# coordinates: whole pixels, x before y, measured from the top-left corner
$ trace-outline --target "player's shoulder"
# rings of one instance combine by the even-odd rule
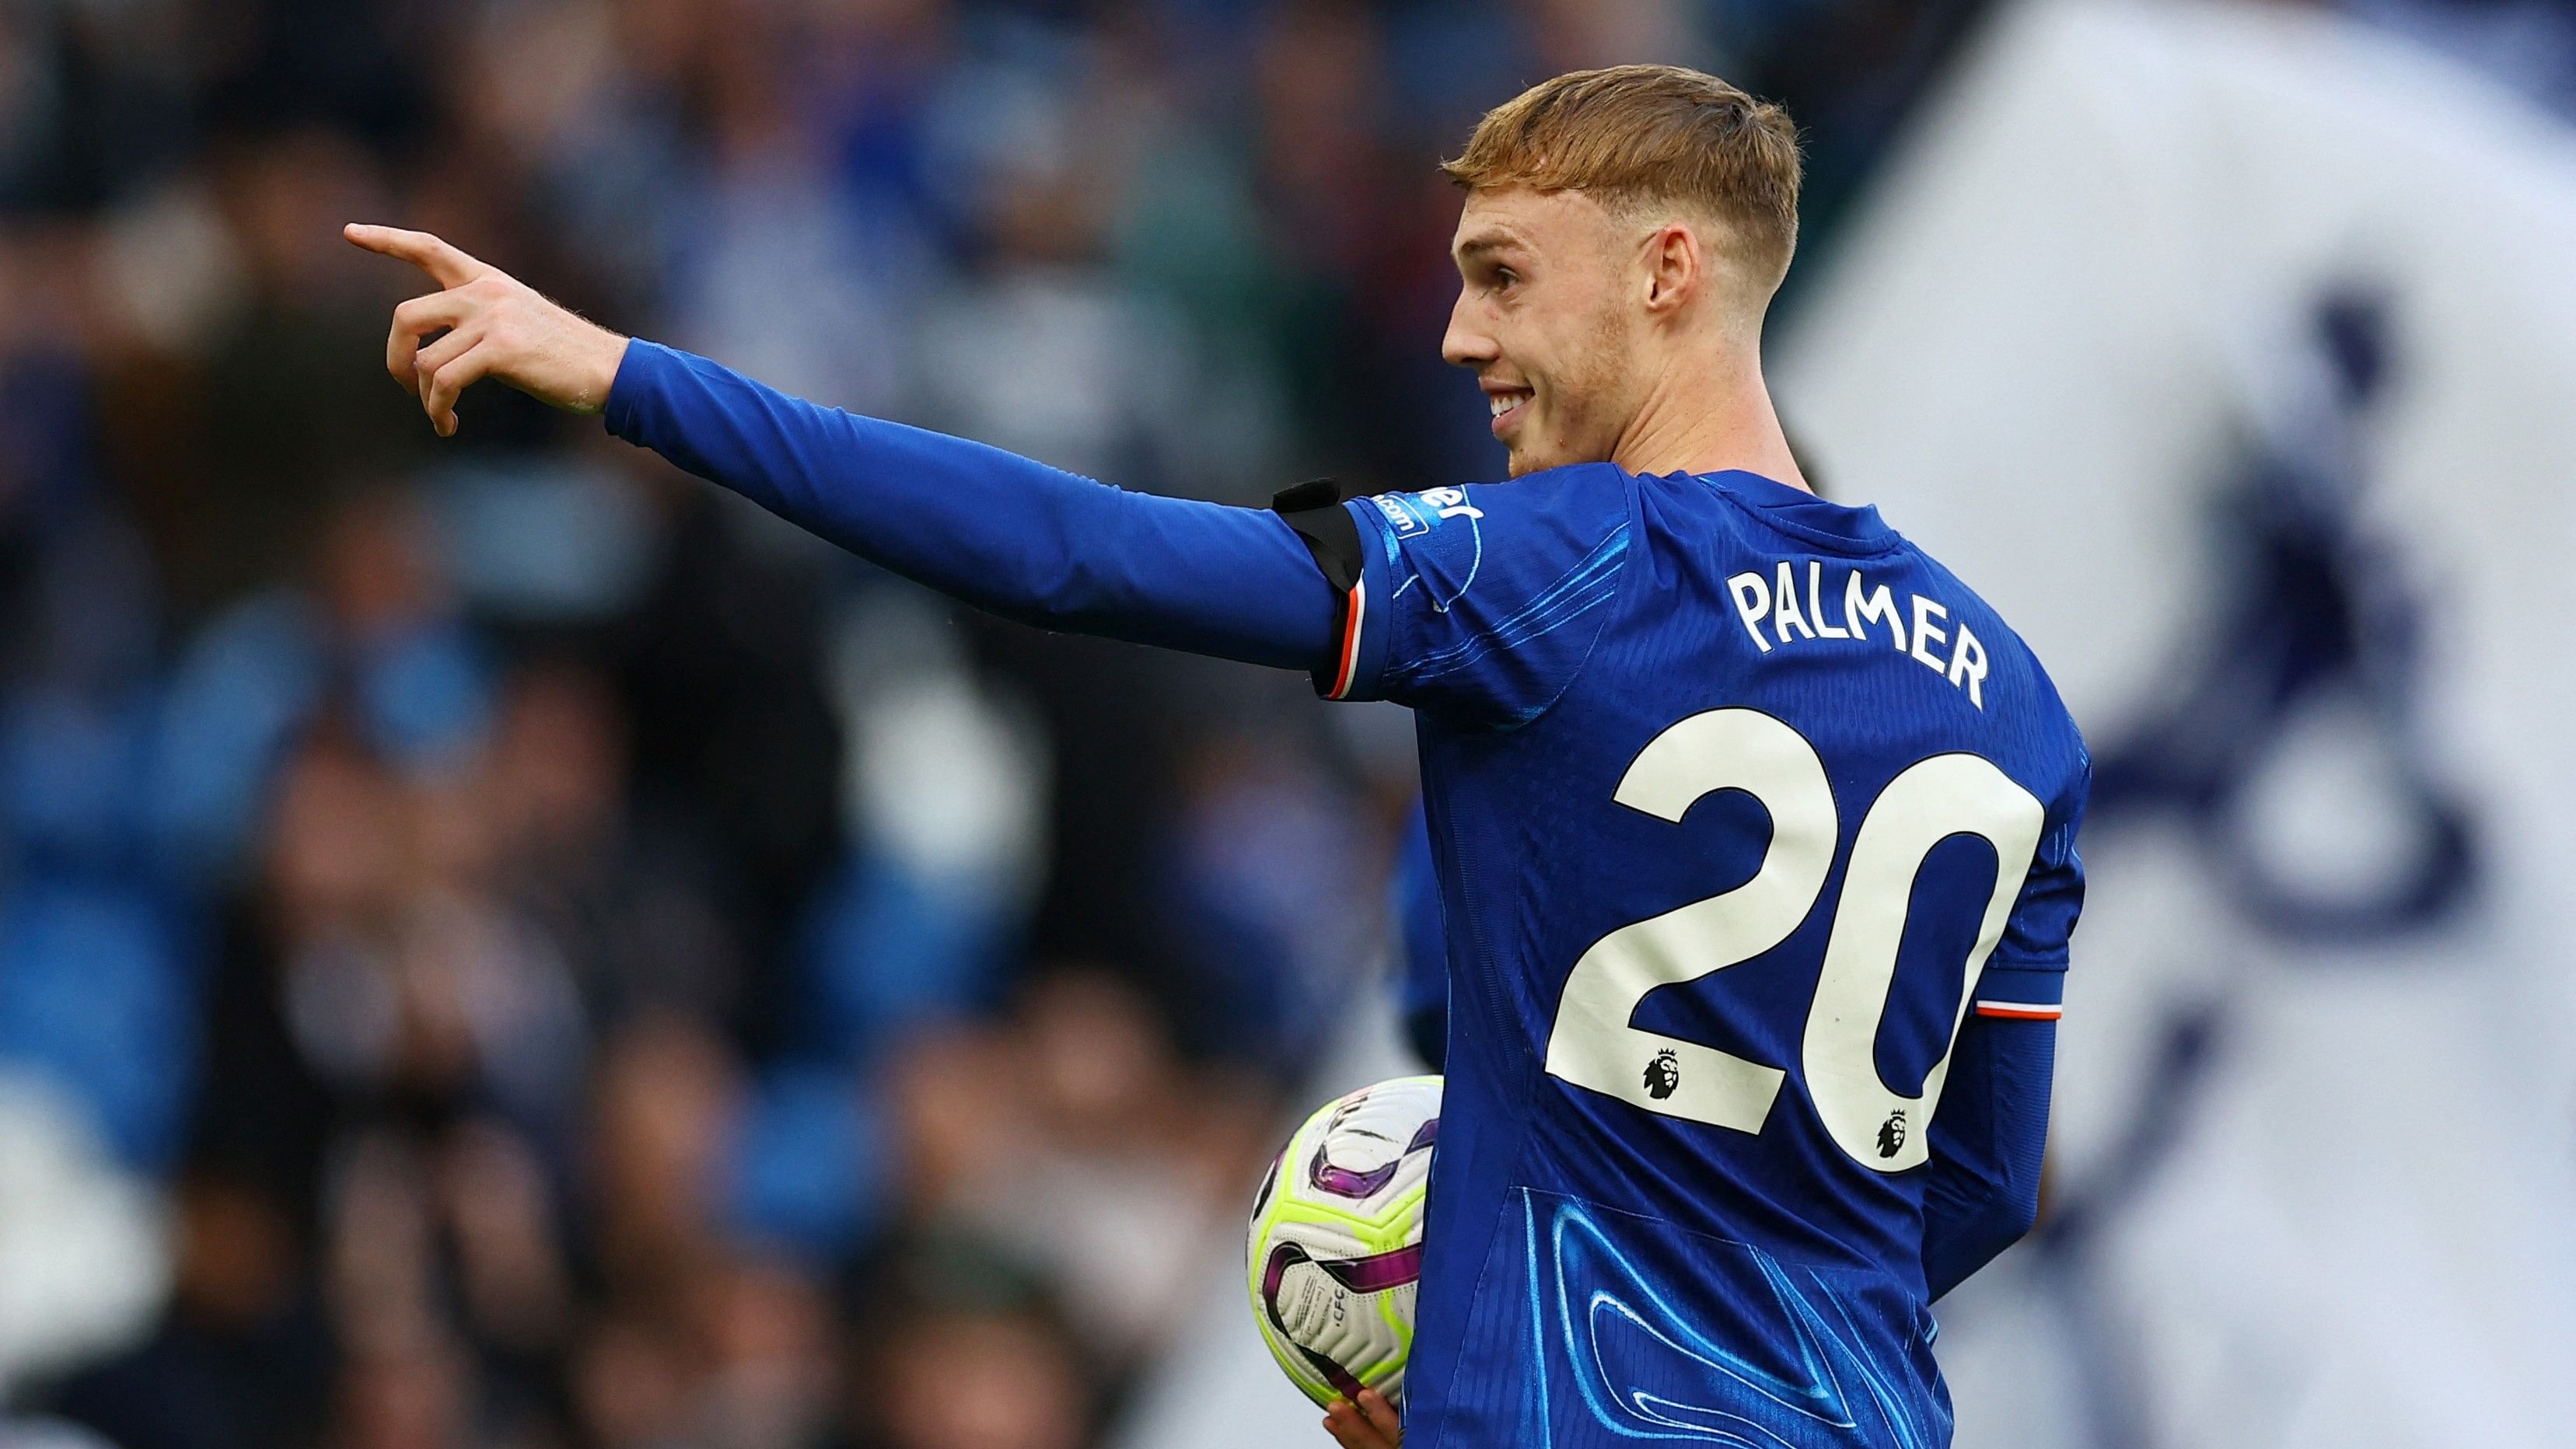
[[[1953,615],[1976,622],[1997,658],[2008,658],[2030,669],[2048,688],[2032,702],[2045,709],[2062,713],[2064,708],[2035,651],[2005,616],[1973,585],[1912,539],[1897,535],[1901,554],[1920,572],[1920,577],[1947,602]]]
[[[1367,496],[1350,502],[1365,531],[1376,532],[1388,562],[1434,582],[1442,600],[1476,586],[1494,604],[1577,576],[1603,584],[1615,577],[1625,554],[1632,508],[1631,477],[1610,464],[1584,464],[1536,472],[1502,482],[1466,484]]]
[[[1490,529],[1568,533],[1594,537],[1623,525],[1629,515],[1634,479],[1609,463],[1587,463],[1548,469],[1501,482],[1479,482],[1373,495],[1359,500],[1398,543],[1425,537],[1454,522],[1467,521],[1466,531],[1481,534]]]
[[[1997,684],[1998,716],[2032,744],[2034,751],[2065,772],[2067,783],[2079,789],[2090,771],[2090,758],[2079,727],[2039,655],[2011,622],[1976,588],[1914,541],[1903,539],[1902,550],[1949,607],[1953,619],[1963,626],[1974,628],[1983,642]]]
[[[1351,690],[1335,697],[1389,697],[1459,722],[1510,727],[1532,720],[1559,699],[1582,669],[1625,587],[1630,538],[1627,475],[1607,464],[1530,473],[1515,479],[1361,497],[1346,505],[1360,529],[1365,558],[1353,605]]]

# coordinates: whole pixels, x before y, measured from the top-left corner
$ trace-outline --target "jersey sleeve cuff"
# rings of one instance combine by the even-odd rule
[[[651,406],[662,396],[665,373],[680,362],[682,354],[639,337],[629,340],[602,410],[602,420],[609,434],[629,442],[643,443],[640,435]]]
[[[1990,961],[1979,977],[1972,999],[1972,1011],[1978,1016],[1990,1019],[2056,1021],[2062,1017],[2066,964]]]

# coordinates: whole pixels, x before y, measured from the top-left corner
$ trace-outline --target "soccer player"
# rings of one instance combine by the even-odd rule
[[[1638,1439],[1920,1449],[1951,1437],[1928,1307],[2033,1221],[2060,993],[2082,881],[2074,844],[2089,768],[2077,731],[2028,648],[1969,588],[1867,509],[1815,498],[1782,436],[1760,371],[1760,325],[1794,248],[1800,158],[1787,116],[1712,77],[1674,67],[1634,66],[1559,76],[1486,115],[1449,171],[1465,193],[1453,254],[1463,282],[1443,352],[1479,377],[1511,480],[1344,501],[1312,484],[1251,510],[1124,492],[980,445],[803,403],[698,357],[602,330],[430,235],[352,226],[353,242],[421,265],[442,289],[397,308],[386,362],[446,435],[463,388],[489,376],[572,410],[892,570],[1009,617],[1309,672],[1328,699],[1397,699],[1414,709],[1450,980],[1447,1079],[1403,1419],[1374,1392],[1332,1407],[1326,1426],[1349,1449],[1607,1445]]]

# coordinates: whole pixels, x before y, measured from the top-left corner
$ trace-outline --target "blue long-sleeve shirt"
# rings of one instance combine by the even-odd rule
[[[1326,666],[1335,650],[1338,597],[1297,535],[1274,512],[1124,491],[986,445],[821,406],[784,394],[702,357],[637,339],[630,342],[604,411],[608,429],[895,573],[1016,621],[1266,665],[1311,670]]]
[[[1343,683],[1386,668],[1380,619],[1410,585],[1389,583],[1363,630],[1350,591],[1326,579],[1314,550],[1278,513],[1124,491],[984,445],[812,404],[780,393],[708,360],[637,339],[630,344],[604,412],[608,429],[891,571],[996,613],[1033,624],[1311,672]],[[1935,1299],[2027,1230],[2035,1211],[2055,1032],[2049,1021],[1983,1019],[1972,1014],[1958,1037],[1923,1197],[1922,1279]]]

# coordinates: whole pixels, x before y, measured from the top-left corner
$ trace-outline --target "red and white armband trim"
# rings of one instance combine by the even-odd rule
[[[1369,620],[1366,556],[1359,528],[1344,505],[1340,484],[1328,479],[1310,481],[1274,495],[1272,508],[1304,542],[1329,583],[1342,593],[1339,647],[1328,672],[1319,668],[1313,676],[1317,691],[1328,700],[1348,700],[1361,680]]]
[[[1328,688],[1324,692],[1324,697],[1333,700],[1346,699],[1356,679],[1366,618],[1367,591],[1365,577],[1353,580],[1346,592],[1343,613],[1343,628],[1338,660]]]
[[[1989,961],[1971,998],[1976,1015],[1993,1020],[2056,1021],[2062,1018],[2066,967],[2058,962],[2025,963],[2010,961]]]

